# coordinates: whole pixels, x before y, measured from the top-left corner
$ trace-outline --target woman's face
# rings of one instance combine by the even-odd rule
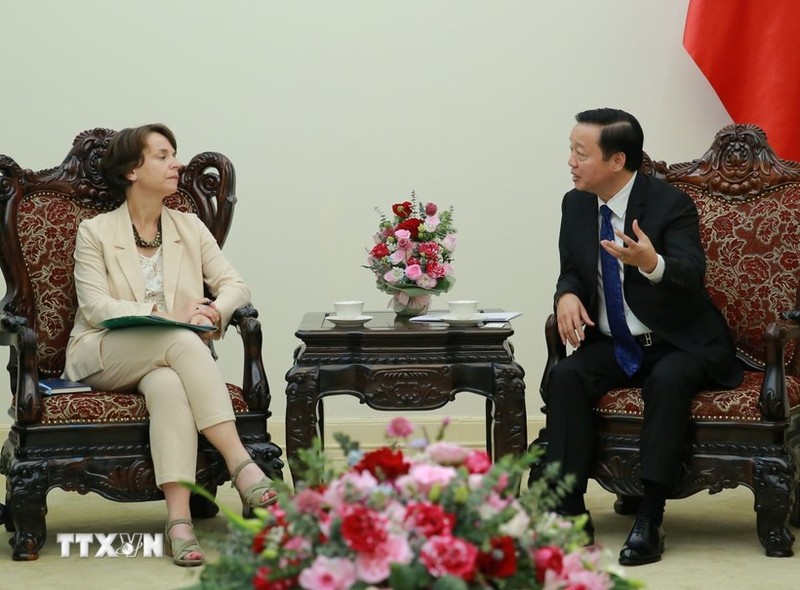
[[[160,134],[153,132],[147,138],[146,145],[143,151],[143,161],[141,165],[128,173],[127,177],[137,190],[155,194],[161,197],[173,194],[177,189],[179,174],[182,165],[176,156],[175,151],[167,138]]]

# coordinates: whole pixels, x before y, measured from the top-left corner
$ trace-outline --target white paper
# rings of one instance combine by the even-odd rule
[[[504,323],[521,315],[521,312],[481,312],[484,317],[484,322],[497,322]],[[448,315],[449,311],[439,311],[410,318],[410,322],[420,322],[424,323],[435,322],[443,322],[443,317]]]

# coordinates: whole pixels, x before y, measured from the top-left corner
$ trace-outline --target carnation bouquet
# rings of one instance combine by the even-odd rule
[[[386,431],[390,444],[367,453],[342,433],[335,435],[346,455],[346,466],[335,469],[317,444],[300,452],[306,475],[293,494],[279,481],[279,503],[256,511],[257,519],[246,520],[222,507],[233,525],[217,562],[207,565],[201,575],[201,588],[253,588],[259,590],[471,590],[475,589],[630,590],[641,586],[603,564],[607,556],[598,547],[586,548],[582,520],[568,521],[547,510],[568,486],[552,478],[553,471],[519,494],[519,485],[532,457],[505,458],[494,466],[484,450],[471,450],[441,441],[445,423],[433,442],[428,436],[408,442],[414,427],[404,418],[394,418]]]
[[[456,231],[452,225],[453,208],[441,211],[435,203],[417,204],[412,192],[412,200],[394,204],[392,208],[393,216],[391,220],[376,207],[380,220],[378,232],[373,236],[375,245],[369,250],[366,267],[373,272],[379,289],[392,295],[395,311],[401,313],[406,309],[423,314],[432,294],[447,292],[455,282],[451,266],[452,254],[456,246]]]

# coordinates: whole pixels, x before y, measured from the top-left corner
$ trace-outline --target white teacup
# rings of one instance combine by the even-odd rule
[[[454,319],[470,319],[474,317],[478,310],[478,301],[474,300],[454,300],[448,302],[450,314]]]
[[[342,319],[355,319],[362,315],[362,311],[364,303],[363,301],[349,300],[351,301],[342,301],[334,302],[334,305],[336,316]]]

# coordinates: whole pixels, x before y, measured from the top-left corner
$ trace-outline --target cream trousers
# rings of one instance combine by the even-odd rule
[[[193,331],[178,328],[144,327],[110,330],[104,335],[101,345],[101,353],[104,370],[82,379],[96,389],[110,391],[139,391],[144,395],[150,418],[150,444],[157,486],[161,487],[165,483],[181,481],[195,482],[198,437],[197,432],[219,423],[235,419],[226,385],[207,345]]]

